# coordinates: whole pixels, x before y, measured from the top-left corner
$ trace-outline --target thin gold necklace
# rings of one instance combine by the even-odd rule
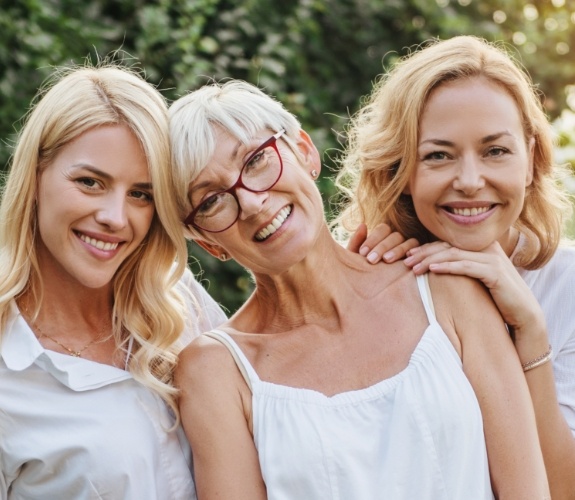
[[[112,334],[102,339],[102,335],[107,328],[109,328],[109,325],[101,329],[99,337],[93,339],[78,350],[73,350],[61,343],[61,342],[42,331],[42,329],[34,322],[28,322],[32,327],[32,329],[37,331],[39,335],[37,337],[39,341],[43,337],[47,338],[53,342],[61,347],[71,355],[75,357],[81,357],[82,352],[92,345],[103,343],[111,338],[113,334]],[[26,307],[22,308],[28,317],[28,312]]]

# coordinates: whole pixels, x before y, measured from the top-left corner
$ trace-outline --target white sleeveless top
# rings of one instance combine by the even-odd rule
[[[418,286],[430,324],[427,328],[403,371],[368,388],[345,392],[329,397],[317,391],[280,385],[260,380],[254,369],[233,339],[223,331],[215,330],[206,334],[224,343],[232,353],[252,390],[253,425],[254,439],[269,500],[357,500],[480,500],[493,499],[480,408],[474,392],[463,371],[460,358],[435,318],[427,283],[427,276],[419,276]]]

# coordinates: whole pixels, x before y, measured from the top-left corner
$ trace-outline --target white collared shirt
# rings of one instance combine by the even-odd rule
[[[10,316],[0,344],[0,500],[85,500],[89,499],[130,500],[171,500],[196,498],[190,466],[191,454],[181,428],[167,432],[175,420],[161,398],[135,380],[129,372],[118,368],[44,349],[19,312],[16,304],[12,303]],[[208,313],[187,336],[194,337],[202,330],[217,326],[226,318],[212,300],[187,273],[188,283],[200,304]]]

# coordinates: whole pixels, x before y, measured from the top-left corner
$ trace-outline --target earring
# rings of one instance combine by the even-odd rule
[[[228,255],[224,252],[222,252],[218,257],[218,259],[224,262],[228,260],[229,259]]]
[[[314,168],[311,172],[311,176],[314,178],[316,178],[318,175],[318,173]]]

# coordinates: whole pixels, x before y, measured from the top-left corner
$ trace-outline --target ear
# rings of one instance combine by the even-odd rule
[[[221,247],[205,240],[195,238],[193,241],[210,254],[214,257],[219,258],[224,253],[224,249]]]
[[[533,180],[534,158],[535,149],[536,141],[534,137],[531,137],[528,144],[528,166],[526,174],[526,178],[525,187],[530,186]]]
[[[304,130],[300,130],[299,136],[300,135],[297,145],[304,159],[304,165],[306,169],[310,171],[315,170],[318,174],[321,170],[321,162],[319,153],[311,138]]]

